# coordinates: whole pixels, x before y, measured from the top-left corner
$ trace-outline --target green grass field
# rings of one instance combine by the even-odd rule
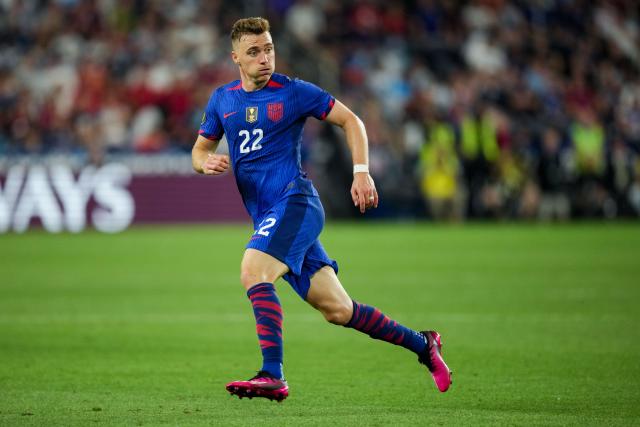
[[[443,353],[455,376],[450,392],[439,394],[426,370],[417,364],[415,356],[401,349],[325,322],[320,315],[300,300],[285,282],[278,283],[285,316],[285,372],[291,388],[290,398],[281,404],[258,399],[238,401],[223,390],[227,381],[251,376],[260,365],[251,307],[239,283],[239,261],[249,233],[247,226],[136,228],[121,234],[48,235],[38,231],[23,235],[0,235],[0,425],[320,425],[640,425],[640,224],[544,225],[476,225],[454,226],[371,224],[329,224],[323,234],[324,247],[341,263],[340,277],[353,298],[377,306],[399,322],[418,329],[435,328],[443,334]]]

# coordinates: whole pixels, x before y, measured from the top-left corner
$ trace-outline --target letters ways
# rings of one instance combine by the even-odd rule
[[[131,173],[127,167],[119,164],[109,164],[98,168],[91,166],[85,167],[76,179],[68,165],[53,165],[46,168],[41,165],[26,166],[17,164],[9,169],[4,183],[0,188],[0,234],[11,229],[20,233],[28,229],[34,218],[38,218],[48,232],[58,232],[65,230],[78,233],[85,228],[88,216],[96,229],[103,232],[118,232],[128,227],[133,220],[135,209],[134,199],[126,187],[131,182]],[[92,212],[86,212],[90,206]],[[93,198],[94,204],[89,203]]]

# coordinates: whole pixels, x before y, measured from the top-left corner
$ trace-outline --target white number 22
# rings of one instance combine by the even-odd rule
[[[255,234],[259,234],[265,236],[269,236],[270,232],[268,231],[267,230],[275,225],[276,221],[276,219],[272,218],[266,218],[266,219],[262,221],[259,225],[258,231],[257,229],[254,233]]]
[[[239,131],[239,136],[244,137],[244,139],[240,145],[239,149],[240,153],[248,153],[252,151],[256,151],[261,149],[260,141],[262,140],[263,136],[263,130],[259,128],[255,128],[252,133],[254,137],[257,136],[249,147],[249,143],[251,139],[251,136],[248,130],[243,130]]]

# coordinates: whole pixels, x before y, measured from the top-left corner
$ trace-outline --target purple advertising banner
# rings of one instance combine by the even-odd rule
[[[11,231],[21,233],[37,225],[50,232],[79,232],[90,227],[102,232],[119,232],[134,224],[233,222],[249,222],[248,218],[231,172],[218,177],[197,175],[191,168],[190,157],[186,156],[152,157],[128,157],[99,166],[80,164],[56,159],[37,162],[29,161],[0,164],[0,233]]]
[[[138,177],[134,176],[129,186],[130,193],[135,201],[136,207],[133,221],[137,223],[190,222],[207,222],[218,221],[233,222],[249,220],[236,186],[233,175],[229,173],[219,177],[202,176],[193,174],[193,176],[162,176],[156,177],[150,176]]]

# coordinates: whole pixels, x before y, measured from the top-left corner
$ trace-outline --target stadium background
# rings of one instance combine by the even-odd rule
[[[257,418],[266,425],[637,425],[640,418],[640,291],[639,284],[640,140],[639,6],[637,1],[535,0],[289,1],[0,0],[0,425],[253,425]],[[277,50],[277,71],[310,80],[332,92],[364,118],[370,139],[371,169],[381,193],[381,207],[360,217],[348,202],[352,166],[340,131],[309,119],[304,137],[304,167],[314,178],[329,216],[322,243],[340,263],[340,278],[353,297],[376,306],[410,327],[432,327],[443,333],[445,355],[454,372],[454,385],[448,394],[438,395],[425,372],[405,352],[326,324],[281,282],[277,285],[285,313],[286,372],[293,395],[284,403],[229,400],[222,386],[227,381],[252,374],[258,352],[251,309],[238,284],[238,263],[251,231],[231,175],[213,179],[192,173],[189,152],[211,89],[238,77],[229,55],[228,29],[239,16],[268,16]]]
[[[371,167],[384,203],[367,217],[455,220],[470,218],[598,218],[637,217],[640,211],[640,71],[638,8],[636,1],[563,1],[509,2],[497,0],[467,1],[257,1],[33,1],[3,1],[0,22],[0,175],[4,185],[1,229],[25,230],[29,215],[52,230],[82,230],[85,210],[90,224],[96,197],[105,212],[97,227],[106,231],[123,229],[129,222],[226,220],[245,217],[230,179],[205,184],[191,174],[188,153],[195,138],[204,106],[213,88],[238,77],[229,56],[228,29],[238,16],[263,15],[271,20],[278,53],[277,71],[310,80],[332,92],[361,116],[367,126],[371,150]],[[339,130],[309,120],[304,137],[304,165],[319,188],[329,217],[346,218],[357,216],[344,190],[350,183],[350,158]],[[115,161],[130,171],[99,171]],[[81,182],[78,177],[87,164],[95,166]],[[21,170],[26,163],[45,167]],[[13,166],[15,177],[6,184]],[[119,214],[108,214],[121,205]]]

